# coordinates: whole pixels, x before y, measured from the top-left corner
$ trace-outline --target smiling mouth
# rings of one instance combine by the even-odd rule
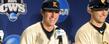
[[[50,20],[50,22],[54,22],[54,20]]]

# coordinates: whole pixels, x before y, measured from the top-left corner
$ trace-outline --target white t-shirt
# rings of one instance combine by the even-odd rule
[[[106,27],[103,35],[96,30],[88,21],[87,23],[82,26],[77,32],[75,38],[75,44],[109,44],[109,24],[105,22],[106,23]]]
[[[23,33],[21,37],[21,41],[20,44],[58,44],[59,40],[60,39],[56,39],[55,36],[55,30],[53,33],[51,37],[50,38],[49,40],[47,37],[47,36],[41,26],[41,23],[39,22],[35,24],[34,24],[26,29]],[[64,33],[62,37],[63,44],[68,44],[68,40],[65,32],[64,30]]]

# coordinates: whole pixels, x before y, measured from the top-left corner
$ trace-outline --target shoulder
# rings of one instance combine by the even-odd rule
[[[26,43],[24,44],[29,43],[31,44],[36,41],[33,40],[37,40],[36,39],[40,34],[39,35],[39,31],[41,28],[39,21],[38,23],[36,23],[26,28],[23,32],[21,36],[21,42],[22,44]]]
[[[76,33],[76,36],[88,36],[90,32],[91,32],[93,28],[88,21],[87,23],[86,23],[79,28]]]
[[[28,27],[24,30],[23,34],[28,34],[29,35],[36,34],[42,29],[39,21],[38,23],[36,23]]]
[[[91,26],[89,22],[86,23],[80,27],[78,31],[86,31],[91,28]]]
[[[40,22],[36,23],[26,28],[26,30],[30,31],[34,30],[33,31],[37,30],[42,29]]]

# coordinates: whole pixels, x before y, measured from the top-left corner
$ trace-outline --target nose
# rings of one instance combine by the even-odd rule
[[[54,18],[55,16],[55,12],[52,12],[52,13],[51,17]]]

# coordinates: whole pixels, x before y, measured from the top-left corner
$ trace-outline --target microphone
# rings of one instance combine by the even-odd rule
[[[56,31],[57,39],[59,39],[59,40],[58,44],[63,44],[62,38],[64,34],[65,33],[63,29],[59,28],[56,28]]]
[[[62,41],[62,36],[58,36],[59,42],[58,44],[63,44]]]
[[[3,40],[4,34],[3,30],[0,30],[0,43],[2,44]]]
[[[0,44],[2,44],[1,37],[0,35]]]

